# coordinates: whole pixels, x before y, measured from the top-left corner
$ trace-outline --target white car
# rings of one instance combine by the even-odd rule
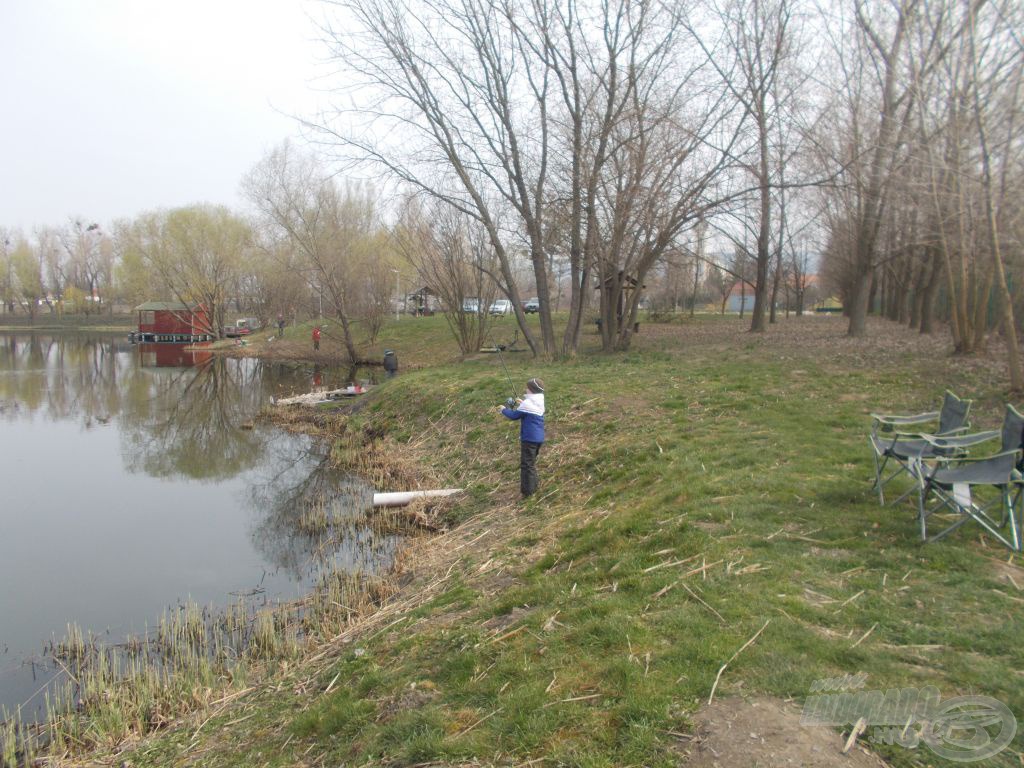
[[[489,309],[489,315],[506,315],[510,313],[512,309],[512,306],[510,301],[506,299],[498,299],[492,303]]]

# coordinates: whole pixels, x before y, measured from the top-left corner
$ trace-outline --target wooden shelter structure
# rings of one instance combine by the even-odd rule
[[[619,270],[617,277],[623,287],[618,298],[618,304],[616,310],[617,318],[620,324],[623,319],[623,314],[630,301],[630,294],[635,291],[641,291],[646,289],[646,285],[640,284],[638,279],[632,276],[624,274],[624,270]],[[603,282],[598,284],[594,289],[610,294],[614,288],[613,279],[610,275]]]
[[[212,341],[214,337],[211,320],[207,309],[200,304],[188,305],[180,302],[150,301],[133,308],[138,318],[137,330],[133,335],[133,341],[149,343],[191,343]]]
[[[428,286],[424,286],[418,290],[407,295],[406,298],[406,304],[408,312],[415,316],[420,316],[431,315],[435,312],[441,310],[441,303],[439,295]]]

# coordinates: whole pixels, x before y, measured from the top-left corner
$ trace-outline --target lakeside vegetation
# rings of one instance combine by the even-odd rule
[[[694,737],[693,723],[722,666],[763,627],[758,639],[728,665],[717,685],[716,698],[762,694],[802,702],[816,679],[865,672],[870,688],[937,686],[945,698],[968,693],[991,695],[1019,713],[1024,707],[1021,646],[1024,572],[1010,554],[968,527],[939,544],[920,544],[910,506],[880,508],[870,490],[871,462],[866,437],[870,410],[926,411],[948,387],[975,399],[975,426],[997,425],[1003,400],[998,365],[987,358],[949,357],[943,342],[877,325],[868,339],[848,338],[838,318],[796,318],[758,336],[743,334],[737,318],[702,317],[692,324],[646,325],[626,357],[596,354],[597,336],[584,335],[584,355],[571,363],[545,364],[512,354],[505,358],[515,380],[544,376],[549,394],[549,441],[541,455],[541,491],[526,505],[517,500],[516,434],[493,411],[508,386],[495,355],[454,363],[440,319],[386,325],[381,338],[410,358],[414,347],[436,360],[381,386],[361,410],[335,425],[314,414],[323,429],[370,437],[383,455],[393,447],[437,483],[466,485],[467,494],[445,514],[450,530],[413,541],[390,576],[399,589],[323,643],[276,667],[237,696],[116,754],[133,766],[192,764],[208,766],[545,764],[582,766],[677,765]],[[926,749],[879,748],[894,766],[944,764]],[[1018,765],[1022,737],[990,764]],[[402,334],[417,340],[403,350]]]
[[[86,315],[78,314],[60,314],[56,313],[40,314],[34,316],[5,313],[0,316],[0,332],[45,332],[49,331],[72,332],[76,331],[99,332],[125,332],[136,329],[137,318],[134,313],[107,313]]]

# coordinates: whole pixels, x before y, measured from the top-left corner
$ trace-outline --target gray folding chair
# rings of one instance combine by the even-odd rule
[[[919,517],[922,540],[931,542],[940,539],[973,520],[1011,550],[1022,552],[1022,501],[1024,458],[1024,417],[1011,405],[1007,405],[1002,430],[978,434],[1001,438],[1001,452],[982,458],[938,458],[922,475],[923,481],[919,498]],[[928,525],[934,516],[952,513],[955,520],[937,533],[928,534]],[[934,438],[935,443],[948,442],[940,438]]]
[[[890,482],[906,472],[916,482],[893,503],[900,501],[920,489],[920,467],[923,460],[941,456],[963,455],[963,448],[950,445],[937,446],[926,437],[951,437],[966,431],[972,401],[961,399],[951,392],[946,391],[941,410],[913,415],[897,415],[871,414],[872,426],[869,438],[873,452],[875,471],[875,480],[872,487],[878,492],[880,504],[885,505],[884,487]],[[925,429],[912,432],[907,428],[919,425],[926,426],[937,423],[937,428],[933,431]],[[889,475],[885,474],[891,462],[894,468]]]

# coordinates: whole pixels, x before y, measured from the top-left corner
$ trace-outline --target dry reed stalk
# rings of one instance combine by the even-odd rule
[[[695,593],[687,584],[683,584],[683,588],[695,599],[702,605],[714,614],[723,624],[727,623],[724,617]]]
[[[865,718],[862,717],[858,719],[845,743],[843,748],[841,751],[842,754],[847,754],[854,744],[859,736],[867,729],[867,722]]]
[[[844,607],[857,599],[862,596],[865,592],[863,589],[841,603],[838,608],[833,611],[834,615],[840,613]]]
[[[648,573],[663,568],[676,566],[690,562],[702,556],[702,552],[690,557],[679,560],[668,562],[663,562],[647,568],[642,571],[642,573]]]
[[[851,647],[851,649],[855,648],[858,646],[871,635],[878,625],[876,621],[869,630],[862,635]]]
[[[722,665],[717,674],[713,685],[709,694],[707,705],[710,706],[713,701],[714,694],[721,677],[728,665],[733,661],[748,647],[757,639],[770,623],[771,619],[768,619],[761,628]]]
[[[682,575],[680,578],[685,578],[699,573],[704,574],[712,568],[724,562],[725,561],[720,559],[709,564],[705,562],[701,567],[693,569]]]

